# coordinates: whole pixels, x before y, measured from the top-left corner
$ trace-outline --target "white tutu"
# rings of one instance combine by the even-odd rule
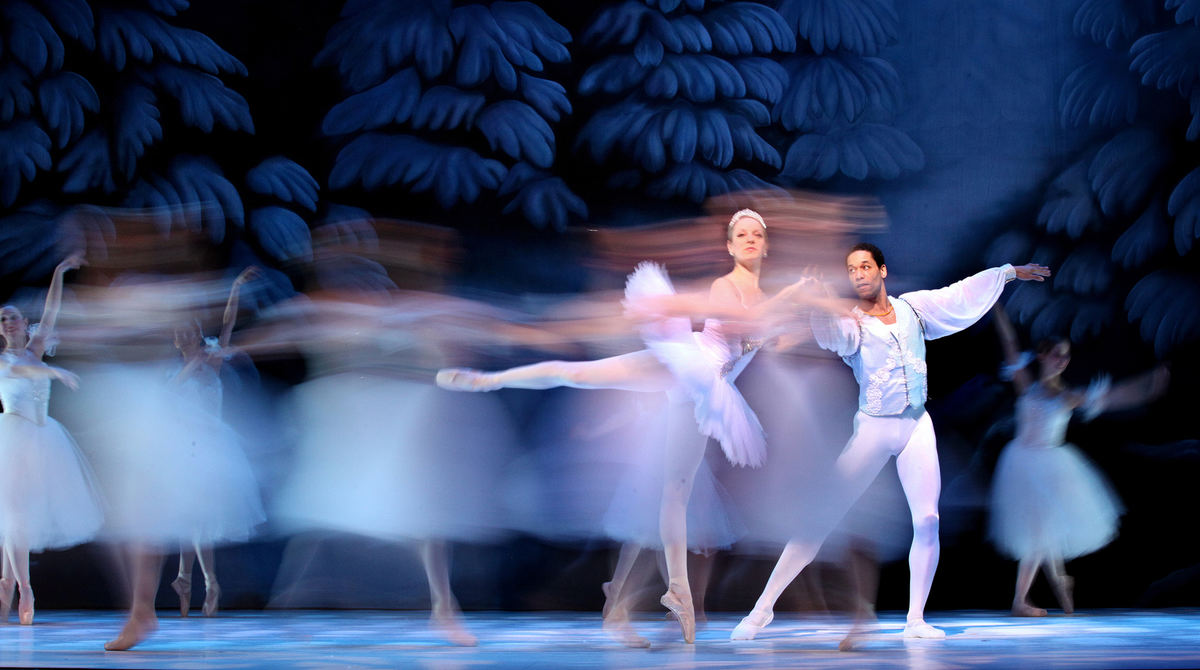
[[[695,418],[700,433],[718,440],[727,458],[735,465],[758,467],[765,463],[766,453],[765,435],[759,420],[733,383],[752,355],[735,354],[720,331],[720,323],[712,319],[706,320],[703,333],[692,332],[689,318],[672,317],[642,325],[640,332],[648,348],[670,371],[695,406]],[[627,302],[635,302],[642,298],[674,294],[674,289],[664,269],[655,263],[643,262],[626,278],[625,297]]]
[[[991,496],[990,535],[997,547],[1008,556],[1018,559],[1040,553],[1067,559],[1091,553],[1106,545],[1116,536],[1118,519],[1122,511],[1121,503],[1102,473],[1074,445],[1066,444],[1054,447],[1028,447],[1014,441],[1006,446],[998,461]]]
[[[0,413],[0,537],[17,541],[34,551],[68,547],[88,541],[100,529],[103,519],[92,472],[69,433],[55,419],[46,417],[42,426],[17,414]]]
[[[463,394],[442,390],[427,384],[375,374],[345,372],[307,381],[294,389],[292,406],[298,441],[293,467],[273,506],[273,515],[284,532],[322,529],[349,532],[387,540],[438,538],[469,541],[493,535],[504,526],[499,483],[510,454],[507,418],[494,394]]]
[[[241,447],[238,434],[198,399],[167,384],[167,369],[160,365],[105,365],[83,376],[80,410],[87,414],[91,428],[79,436],[94,464],[110,509],[103,535],[107,540],[165,545],[196,541],[206,545],[247,540],[265,519],[256,479]]]

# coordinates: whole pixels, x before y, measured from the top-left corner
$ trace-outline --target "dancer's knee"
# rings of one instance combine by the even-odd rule
[[[913,518],[914,537],[914,541],[926,544],[935,543],[938,538],[940,522],[940,516],[936,512]]]

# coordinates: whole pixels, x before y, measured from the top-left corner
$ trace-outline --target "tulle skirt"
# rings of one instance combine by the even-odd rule
[[[1004,554],[1016,559],[1041,554],[1068,559],[1093,552],[1109,543],[1116,536],[1118,519],[1123,510],[1120,501],[1104,476],[1077,448],[1069,444],[1048,448],[1031,448],[1014,442],[1007,445],[999,458],[991,492],[990,534],[993,541]]]
[[[460,394],[425,384],[379,375],[341,373],[308,381],[294,389],[291,403],[298,438],[294,464],[272,508],[281,531],[292,532],[307,530],[334,530],[389,540],[422,539],[480,540],[494,535],[505,526],[500,482],[511,454],[507,418],[495,394]]]
[[[762,425],[733,382],[733,375],[726,375],[725,368],[732,360],[723,340],[717,341],[708,333],[696,333],[691,330],[691,321],[685,318],[665,318],[642,326],[640,332],[647,347],[669,370],[695,407],[695,419],[700,433],[718,440],[728,459],[735,465],[760,467],[766,460],[766,440]],[[643,261],[627,279],[625,293],[627,301],[674,294],[674,289],[662,266]]]
[[[92,471],[70,434],[54,418],[47,418],[42,426],[16,414],[0,413],[0,538],[14,540],[34,551],[70,547],[90,540],[102,526],[103,515]]]
[[[92,427],[80,437],[93,462],[110,510],[102,535],[110,541],[139,543],[168,547],[181,543],[221,544],[248,540],[265,518],[256,477],[242,448],[239,435],[219,417],[174,392],[164,382],[159,366],[115,366],[96,371],[83,379],[92,395],[84,400],[84,408],[93,418]]]

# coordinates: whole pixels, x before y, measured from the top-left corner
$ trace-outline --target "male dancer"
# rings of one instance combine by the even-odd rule
[[[967,328],[989,311],[1011,279],[1042,281],[1051,274],[1048,268],[1033,263],[1017,267],[1007,265],[983,271],[943,289],[907,293],[897,298],[888,297],[884,282],[888,274],[882,251],[870,243],[856,244],[847,256],[847,272],[858,301],[849,314],[836,312],[829,301],[815,301],[812,325],[817,344],[840,355],[852,369],[860,388],[859,409],[854,418],[854,432],[837,461],[838,508],[835,515],[818,515],[826,520],[810,522],[801,534],[787,544],[753,610],[732,630],[732,640],[750,640],[772,620],[775,601],[803,568],[811,562],[834,524],[863,492],[893,454],[909,507],[915,532],[910,552],[910,600],[904,637],[943,638],[946,633],[924,622],[924,609],[939,556],[939,516],[940,474],[933,426],[924,406],[926,398],[925,340],[939,338]],[[854,644],[849,636],[842,648]]]

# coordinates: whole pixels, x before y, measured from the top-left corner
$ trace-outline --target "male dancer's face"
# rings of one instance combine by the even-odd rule
[[[887,266],[878,266],[870,252],[863,250],[857,250],[848,255],[847,260],[848,277],[857,295],[861,300],[870,301],[877,299],[884,286],[884,279],[887,275]]]

